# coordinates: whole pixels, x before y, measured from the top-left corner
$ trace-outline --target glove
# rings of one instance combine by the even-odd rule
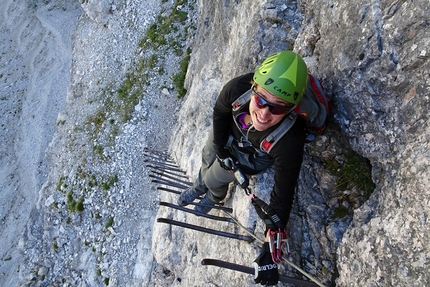
[[[261,254],[257,258],[252,264],[255,270],[254,279],[254,283],[259,283],[263,285],[275,285],[278,283],[279,277],[278,271],[277,264],[273,262],[270,252],[269,243],[265,242],[261,250]]]
[[[228,149],[221,145],[215,145],[216,155],[217,159],[220,164],[222,168],[230,172],[237,168],[236,167],[239,163],[237,159],[232,155]]]
[[[271,207],[266,203],[257,197],[258,196],[253,195],[251,199],[251,202],[255,209],[259,217],[265,222],[266,226],[266,234],[269,229],[274,230],[281,229],[285,229],[285,225],[281,220],[279,216],[273,208]]]

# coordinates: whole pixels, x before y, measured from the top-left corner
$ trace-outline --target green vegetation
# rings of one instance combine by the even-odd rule
[[[136,86],[140,87],[141,85],[139,78],[133,73],[128,73],[122,85],[117,91],[118,96],[120,103],[115,107],[115,113],[119,115],[121,122],[124,123],[130,120],[135,107],[139,103],[142,93],[142,89],[137,89]]]
[[[97,180],[95,176],[96,175],[92,175],[91,174],[90,179],[88,182],[88,187],[91,188],[97,186]]]
[[[350,210],[346,207],[342,205],[340,206],[335,208],[332,215],[332,218],[342,218],[350,214]]]
[[[110,217],[107,222],[105,226],[107,228],[112,227],[114,223],[114,218],[112,217]]]
[[[179,72],[173,75],[172,76],[172,81],[179,98],[182,98],[187,92],[184,87],[184,83],[190,57],[191,51],[188,49],[184,52],[182,44],[190,34],[194,27],[190,26],[184,27],[183,32],[180,32],[180,27],[183,27],[188,18],[188,14],[186,11],[182,11],[180,8],[187,4],[187,1],[181,0],[177,0],[169,14],[164,11],[157,17],[157,21],[148,28],[147,33],[141,40],[138,45],[144,50],[153,49],[158,56],[152,55],[147,62],[147,68],[152,69],[158,64],[158,70],[161,74],[164,70],[162,66],[163,54],[159,52],[163,49],[172,49],[175,55],[183,57],[179,64]],[[138,66],[141,67],[142,63]]]
[[[147,63],[147,67],[151,69],[155,68],[158,61],[158,58],[156,54],[152,54],[148,60]]]
[[[327,267],[323,266],[322,265],[321,273],[324,275],[330,274],[331,273],[329,269]]]
[[[114,184],[118,182],[118,175],[114,175],[109,178],[108,179],[106,182],[102,183],[101,188],[104,190],[109,190]]]
[[[68,178],[64,176],[61,176],[57,184],[57,189],[58,191],[62,191],[63,189],[67,188],[67,184],[65,184],[65,180]]]
[[[170,47],[174,47],[177,41],[171,36],[172,32],[177,32],[179,29],[178,25],[184,25],[188,17],[188,13],[179,9],[183,5],[187,2],[183,0],[177,0],[172,9],[170,13],[166,16],[162,16],[163,12],[157,16],[157,21],[148,28],[147,33],[145,37],[140,40],[139,46],[143,48],[152,48],[156,49],[163,46],[170,45]],[[186,37],[183,34],[182,37]]]
[[[77,200],[74,199],[72,190],[70,190],[67,194],[67,209],[72,212],[82,212],[84,209],[84,198],[82,197]]]
[[[64,125],[66,121],[64,120],[59,120],[58,119],[57,126]]]
[[[342,191],[351,189],[356,188],[362,191],[366,197],[366,200],[370,196],[375,188],[375,185],[372,180],[371,171],[372,166],[371,166],[369,161],[351,150],[345,157],[344,163],[340,163],[333,159],[327,162],[327,166],[330,172],[338,177],[336,184],[337,189]]]
[[[101,139],[102,137],[113,145],[119,129],[119,125],[125,123],[130,120],[134,111],[135,107],[139,102],[143,94],[143,87],[146,80],[147,76],[132,72],[126,74],[123,82],[117,90],[113,92],[110,86],[106,88],[102,97],[103,106],[98,109],[93,115],[89,116],[84,124],[85,131],[89,131],[92,139]],[[101,150],[98,148],[93,151],[98,152]],[[94,100],[89,103],[95,102]]]
[[[54,251],[57,252],[58,252],[58,249],[57,238],[56,236],[53,240],[53,242],[52,246]]]
[[[116,90],[109,86],[104,89],[103,100],[103,106],[99,108],[96,113],[88,118],[85,124],[86,130],[90,132],[91,137],[95,139],[99,138],[105,130],[103,135],[113,141],[118,132],[118,125],[130,121],[136,105],[140,102],[149,83],[149,77],[155,73],[162,74],[165,72],[164,65],[164,57],[172,52],[179,57],[182,56],[178,69],[178,73],[171,76],[172,83],[180,98],[186,95],[184,83],[190,57],[191,51],[188,49],[184,52],[183,44],[195,27],[190,26],[184,27],[188,16],[188,12],[184,11],[184,8],[193,9],[187,1],[183,0],[176,0],[173,6],[168,11],[163,9],[157,17],[156,22],[151,25],[142,39],[140,40],[139,45],[145,52],[148,56],[136,60],[136,66],[127,73],[121,85]],[[94,152],[101,155],[101,147],[95,147]],[[100,99],[93,99],[89,103],[100,102]],[[158,83],[163,86],[166,83]],[[106,125],[107,120],[110,125]]]
[[[63,176],[58,180],[57,185],[57,190],[65,194],[65,201],[66,209],[71,212],[83,212],[84,210],[85,195],[90,190],[97,187],[104,191],[108,190],[119,180],[117,174],[114,175],[104,180],[99,180],[103,183],[99,185],[97,177],[93,174],[86,173],[83,167],[79,166],[75,175],[75,180],[71,180],[67,177]],[[79,196],[75,196],[74,191],[79,190],[81,195]],[[58,208],[58,202],[54,202],[51,206]],[[70,218],[68,218],[66,222],[70,223]],[[99,149],[97,146],[93,149]]]
[[[103,156],[103,147],[100,145],[96,145],[94,146],[93,147],[93,151],[97,154],[101,156],[102,154]]]
[[[329,172],[336,176],[336,189],[339,191],[351,191],[355,190],[359,193],[345,194],[340,198],[353,206],[359,202],[368,199],[376,187],[372,180],[372,176],[371,171],[372,167],[367,159],[362,157],[358,154],[351,150],[345,155],[344,161],[340,164],[334,157],[326,162],[327,168]],[[341,205],[333,209],[332,218],[342,218],[352,213],[352,209],[342,205]]]
[[[102,110],[99,110],[93,115],[89,117],[88,121],[92,124],[93,128],[93,132],[98,133],[99,133],[101,129],[107,118],[106,111]]]
[[[172,80],[178,92],[178,97],[180,98],[184,97],[187,91],[184,87],[184,83],[186,74],[187,72],[188,66],[190,59],[190,51],[188,48],[186,55],[180,62],[180,69],[179,73],[176,74],[172,76]]]
[[[111,147],[115,147],[117,136],[123,125],[131,120],[137,106],[142,100],[145,94],[152,90],[152,85],[156,85],[155,89],[168,89],[175,90],[179,98],[185,96],[184,82],[190,59],[191,50],[184,48],[186,39],[196,30],[190,24],[185,27],[188,16],[188,10],[193,10],[190,6],[190,1],[176,0],[175,5],[167,4],[162,7],[155,23],[151,25],[139,43],[140,51],[137,51],[136,59],[124,77],[106,85],[100,79],[96,84],[101,89],[87,95],[89,100],[84,113],[91,114],[82,122],[78,123],[61,120],[57,121],[58,126],[63,125],[67,127],[71,124],[70,131],[71,141],[66,148],[79,150],[78,163],[70,170],[65,171],[66,176],[61,176],[56,184],[57,191],[62,195],[62,199],[55,202],[51,205],[63,216],[63,222],[67,224],[77,223],[82,216],[91,216],[91,220],[97,221],[107,228],[114,226],[114,217],[105,218],[96,209],[92,210],[89,198],[97,200],[97,192],[103,197],[109,194],[109,190],[119,181],[119,175],[112,172],[109,164]],[[85,240],[83,244],[95,252],[99,253],[97,260],[103,261],[104,252],[99,251],[93,243]],[[175,74],[170,70],[172,57],[179,62],[178,67],[173,67]],[[54,251],[58,250],[57,240],[55,238],[52,244]],[[110,278],[102,278],[105,284],[109,286]],[[169,76],[164,77],[160,82],[159,77],[169,71]],[[101,270],[97,268],[96,275],[104,277]],[[150,103],[150,108],[158,108],[157,103]],[[81,0],[83,4],[88,0]],[[162,0],[166,4],[168,0]]]

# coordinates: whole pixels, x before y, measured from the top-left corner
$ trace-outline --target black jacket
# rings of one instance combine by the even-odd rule
[[[269,206],[275,209],[284,224],[287,224],[294,197],[295,189],[303,158],[303,154],[305,139],[305,124],[299,117],[293,126],[280,140],[272,149],[269,156],[274,159],[275,177],[274,175],[275,184],[271,194]],[[252,72],[235,78],[228,82],[223,88],[218,97],[214,108],[213,115],[214,145],[226,145],[230,135],[234,135],[237,138],[241,134],[233,119],[232,104],[236,99],[251,88]],[[262,140],[279,125],[275,125],[267,130],[262,132],[254,130],[248,134],[248,140],[258,149]],[[250,107],[248,102],[247,107]]]

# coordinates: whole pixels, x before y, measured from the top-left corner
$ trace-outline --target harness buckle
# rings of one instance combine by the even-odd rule
[[[242,136],[240,139],[240,141],[237,141],[237,145],[242,148],[251,147],[252,145],[252,144],[246,137]]]

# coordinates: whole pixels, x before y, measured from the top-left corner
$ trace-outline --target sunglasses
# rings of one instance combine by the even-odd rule
[[[287,112],[292,110],[295,106],[294,104],[283,105],[279,105],[268,102],[262,95],[255,91],[255,87],[253,86],[251,90],[252,94],[252,98],[255,104],[259,109],[264,109],[262,108],[268,107],[271,114],[276,115],[281,115],[287,113]]]

